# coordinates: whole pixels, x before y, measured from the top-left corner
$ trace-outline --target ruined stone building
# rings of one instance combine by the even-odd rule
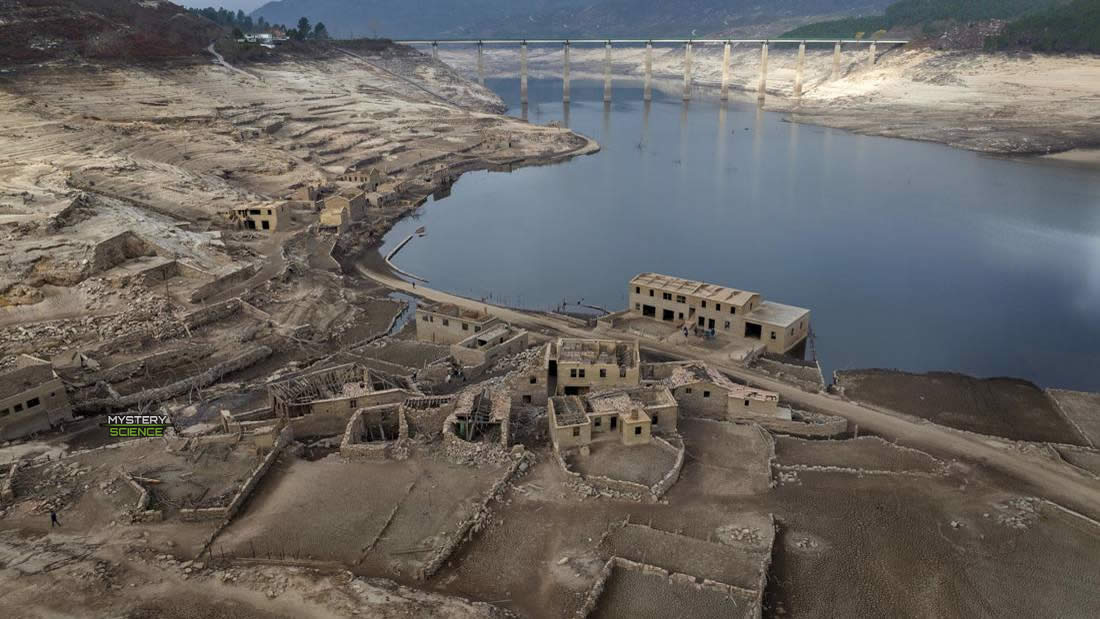
[[[294,201],[311,204],[315,203],[319,196],[319,188],[314,185],[306,184],[294,190],[290,199]]]
[[[325,198],[322,219],[324,219],[325,212],[330,213],[330,219],[333,213],[340,213],[346,209],[346,217],[349,222],[357,222],[365,218],[367,205],[363,190],[353,187],[345,189],[334,195]]]
[[[285,205],[279,204],[254,204],[233,208],[232,219],[239,228],[250,230],[275,231],[289,223],[288,215],[285,211]]]
[[[790,419],[790,410],[779,407],[779,398],[776,393],[735,383],[720,372],[700,361],[688,361],[648,364],[642,366],[642,383],[663,386],[669,390],[685,413],[693,416],[723,420],[731,420],[759,418],[780,419]]]
[[[331,435],[343,432],[349,418],[357,409],[402,402],[416,392],[412,384],[405,378],[390,375],[352,363],[312,371],[308,371],[267,385],[274,416],[290,420],[295,427],[295,435],[326,434]]]
[[[460,341],[451,346],[451,354],[462,366],[483,369],[492,364],[501,357],[515,354],[526,349],[528,345],[528,332],[502,322],[496,322]]]
[[[19,355],[14,368],[0,374],[0,441],[22,438],[34,433],[48,430],[73,419],[73,414],[64,385],[49,362],[29,355]]]
[[[733,289],[727,287],[653,273],[642,273],[630,280],[628,311],[643,317],[685,326],[713,330],[717,334],[760,342],[768,352],[800,356],[796,351],[803,346],[810,332],[810,310],[764,300],[759,293]]]
[[[446,421],[444,436],[451,440],[458,439],[468,442],[472,442],[486,438],[496,439],[504,448],[510,445],[511,397],[507,390],[498,388],[481,388],[475,387],[464,391],[457,396],[453,412]]]
[[[416,331],[418,340],[432,343],[449,345],[461,342],[475,334],[479,334],[490,326],[499,322],[495,317],[490,316],[487,312],[464,309],[452,304],[423,304],[416,307]]]
[[[640,352],[637,341],[633,341],[569,338],[560,338],[547,347],[544,363],[548,379],[548,387],[550,395],[580,395],[592,390],[639,385]]]
[[[555,450],[580,449],[582,455],[587,455],[589,445],[600,440],[613,440],[625,445],[649,444],[653,433],[676,433],[679,405],[665,386],[654,385],[624,389],[615,389],[581,396],[561,395],[549,398],[548,406],[549,428]]]
[[[362,171],[351,169],[337,179],[341,181],[357,183],[359,189],[366,193],[376,192],[378,188],[385,180],[385,176],[377,167],[373,167],[368,170]]]

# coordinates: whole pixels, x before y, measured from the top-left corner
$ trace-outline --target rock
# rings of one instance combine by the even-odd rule
[[[557,564],[558,566],[564,565],[569,561],[569,557],[564,557],[558,561]]]

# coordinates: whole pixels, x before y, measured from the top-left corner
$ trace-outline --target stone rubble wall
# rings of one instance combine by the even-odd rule
[[[459,547],[464,542],[470,539],[485,526],[491,515],[490,502],[502,496],[504,487],[516,474],[519,469],[525,464],[527,457],[526,452],[515,459],[484,496],[479,504],[446,540],[428,559],[417,571],[416,576],[418,580],[426,580],[435,574]]]
[[[595,475],[583,475],[570,469],[558,450],[554,450],[554,455],[560,467],[575,485],[588,490],[591,494],[609,493],[619,498],[624,498],[637,501],[642,501],[652,497],[651,488],[642,484]]]
[[[653,436],[653,443],[662,450],[675,454],[675,461],[673,466],[665,476],[651,487],[650,491],[654,498],[660,499],[679,478],[683,465],[685,457],[685,446],[681,440],[678,447],[659,437]],[[772,451],[774,454],[774,446]]]
[[[132,523],[147,522],[158,522],[163,520],[163,512],[160,510],[149,510],[148,506],[151,500],[151,494],[146,488],[137,482],[131,474],[127,473],[123,473],[123,477],[139,496],[137,503],[130,513],[130,519]]]
[[[244,283],[255,275],[257,271],[257,267],[253,264],[249,264],[216,278],[212,281],[199,287],[191,294],[190,301],[196,303],[229,289],[236,285]]]
[[[103,398],[85,401],[75,407],[77,412],[84,414],[97,413],[104,413],[114,410],[130,408],[146,402],[159,402],[185,394],[195,388],[204,388],[212,384],[227,374],[246,368],[271,355],[273,350],[265,346],[257,346],[236,357],[216,365],[197,375],[180,380],[161,388],[146,390],[125,396]]]
[[[9,468],[7,476],[0,482],[0,504],[13,501],[15,496],[14,491],[14,481],[20,466],[20,461],[16,460]]]
[[[848,419],[838,416],[802,411],[792,411],[792,415],[801,418],[788,420],[775,418],[765,419],[752,420],[770,431],[794,436],[810,438],[836,438],[848,433]]]

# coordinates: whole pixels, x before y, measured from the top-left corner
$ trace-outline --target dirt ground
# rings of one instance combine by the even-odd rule
[[[819,466],[831,466],[869,469],[883,467],[877,470],[902,471],[918,471],[928,473],[940,473],[946,463],[924,452],[895,445],[877,437],[864,437],[842,441],[830,441],[810,440],[781,436],[775,438],[777,462],[781,464]]]
[[[766,492],[770,483],[770,472],[767,461],[767,439],[762,430],[753,425],[742,425],[698,419],[681,419],[678,425],[684,438],[686,451],[681,479],[672,487],[675,493],[697,493],[703,496],[735,496]]]
[[[1030,382],[1006,378],[979,379],[954,373],[937,372],[918,374],[881,370],[851,370],[837,372],[837,383],[849,399],[925,419],[950,427],[1014,440],[1055,442],[1087,446],[1084,439],[1060,413],[1046,393]]]
[[[605,619],[623,617],[659,617],[730,618],[738,617],[747,619],[756,615],[752,612],[754,600],[749,596],[728,597],[722,593],[671,582],[659,575],[646,573],[633,569],[615,567],[591,617]]]
[[[313,462],[285,455],[266,477],[244,513],[217,541],[215,552],[244,557],[288,554],[317,560],[334,561],[377,575],[409,578],[439,544],[443,535],[454,530],[502,472],[502,467],[470,468],[429,460],[343,462],[336,454]]]
[[[661,480],[672,468],[675,462],[675,455],[652,444],[633,446],[624,446],[619,441],[608,441],[592,443],[589,456],[574,454],[567,459],[567,464],[573,470],[583,475],[594,475],[651,486]]]
[[[1052,389],[1048,391],[1062,412],[1075,427],[1088,441],[1093,446],[1100,445],[1100,394],[1074,391]]]

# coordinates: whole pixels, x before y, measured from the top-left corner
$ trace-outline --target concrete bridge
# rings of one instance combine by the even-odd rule
[[[692,56],[695,45],[723,45],[724,50],[722,67],[721,100],[728,100],[731,48],[733,44],[760,44],[761,52],[757,98],[762,101],[766,92],[769,45],[798,45],[798,50],[794,97],[801,97],[806,44],[833,45],[833,62],[831,79],[839,79],[842,45],[866,46],[868,68],[875,64],[878,44],[896,46],[907,44],[907,40],[816,39],[572,39],[438,39],[434,40],[400,40],[395,42],[410,45],[431,45],[433,58],[438,60],[438,45],[476,45],[478,78],[483,86],[485,80],[484,45],[520,46],[520,59],[521,104],[528,104],[527,86],[528,76],[528,44],[561,44],[563,51],[563,103],[570,101],[570,46],[575,45],[603,45],[605,49],[604,72],[604,102],[610,102],[612,97],[611,57],[613,45],[645,46],[644,100],[651,101],[652,53],[654,45],[684,45],[683,76],[683,100],[690,100],[692,84]]]

